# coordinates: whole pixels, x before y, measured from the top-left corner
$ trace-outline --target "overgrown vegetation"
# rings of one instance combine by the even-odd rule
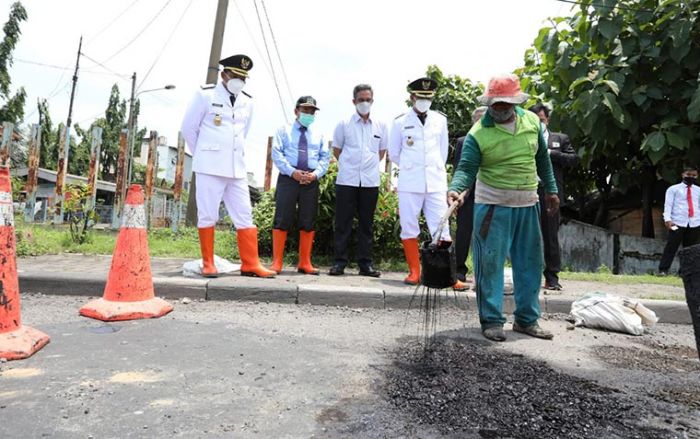
[[[84,184],[79,185],[68,185],[65,194],[64,209],[69,227],[70,235],[72,242],[79,244],[83,244],[89,241],[91,237],[90,231],[99,219],[94,207],[90,202],[91,195],[89,186]]]

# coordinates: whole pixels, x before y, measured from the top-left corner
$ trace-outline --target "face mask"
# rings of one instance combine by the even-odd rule
[[[357,112],[361,115],[366,115],[370,112],[371,106],[371,102],[360,102],[356,104],[356,108]]]
[[[696,184],[697,179],[696,177],[692,177],[686,176],[687,177],[683,177],[683,181],[686,185],[690,186]]]
[[[304,113],[300,113],[299,116],[298,120],[301,125],[308,128],[314,121],[315,119],[315,115]]]
[[[233,78],[229,80],[228,81],[225,85],[226,88],[231,94],[236,95],[242,90],[245,84],[246,83],[242,80],[238,78]]]
[[[492,107],[489,107],[488,110],[489,115],[493,118],[494,122],[499,123],[503,123],[509,120],[514,114],[514,107],[511,107],[507,110],[500,111],[496,110]]]
[[[432,103],[432,101],[428,99],[417,99],[414,104],[414,107],[418,112],[423,113],[427,112],[430,108]]]

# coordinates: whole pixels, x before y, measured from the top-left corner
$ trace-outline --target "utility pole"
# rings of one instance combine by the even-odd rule
[[[129,149],[128,162],[128,174],[127,185],[125,185],[125,190],[131,183],[132,179],[134,155],[135,124],[133,110],[134,112],[134,106],[136,82],[136,72],[134,72],[132,76],[131,96],[130,98],[128,118],[128,128],[129,132],[128,137],[128,145]],[[125,192],[122,197],[126,196]]]
[[[62,209],[63,193],[65,182],[65,176],[67,172],[70,146],[70,128],[72,124],[72,113],[76,87],[78,78],[79,63],[80,59],[82,44],[82,37],[81,35],[78,49],[74,74],[72,80],[72,88],[70,98],[69,109],[65,131],[65,135],[61,140],[59,147],[59,153],[57,175],[55,191],[55,205],[54,224],[61,224],[63,221],[63,213]]]
[[[183,176],[185,156],[185,141],[181,132],[178,133],[177,152],[177,157],[175,175],[173,190],[173,200],[171,218],[171,227],[173,232],[177,232],[179,225],[181,213],[181,197],[183,182]]]
[[[221,54],[228,4],[228,0],[218,0],[215,22],[208,66],[206,80],[206,84],[216,84],[218,80],[218,62],[221,58]],[[196,176],[193,170],[191,179],[189,195],[186,214],[186,226],[196,226],[197,222],[196,187]]]
[[[38,182],[38,173],[40,157],[41,132],[40,125],[34,123],[31,127],[30,141],[29,146],[28,169],[27,179],[25,187],[26,196],[25,213],[25,222],[30,223],[34,222],[37,186]]]

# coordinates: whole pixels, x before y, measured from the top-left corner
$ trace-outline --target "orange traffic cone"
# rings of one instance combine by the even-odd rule
[[[21,325],[20,316],[20,302],[15,249],[15,236],[13,222],[13,209],[9,171],[8,167],[0,167],[0,359],[15,360],[29,357],[48,343],[50,339],[46,334],[33,328]]]
[[[144,195],[140,185],[131,185],[125,202],[121,227],[114,251],[109,274],[103,297],[88,303],[79,310],[81,315],[105,321],[118,321],[160,317],[172,311],[172,305],[162,299],[154,297],[154,292],[148,246],[144,205]]]

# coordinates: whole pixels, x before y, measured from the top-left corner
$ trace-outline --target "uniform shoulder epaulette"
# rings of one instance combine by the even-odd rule
[[[249,98],[253,99],[252,98],[252,96],[246,92],[244,91],[242,91],[240,92]]]
[[[439,114],[440,114],[445,117],[447,117],[446,114],[441,111],[437,110],[432,110],[434,111]]]
[[[207,90],[212,89],[217,85],[215,84],[204,84],[199,87],[203,90]]]
[[[395,119],[397,119],[405,115],[407,113],[403,112],[405,113],[402,113],[395,117]]]

